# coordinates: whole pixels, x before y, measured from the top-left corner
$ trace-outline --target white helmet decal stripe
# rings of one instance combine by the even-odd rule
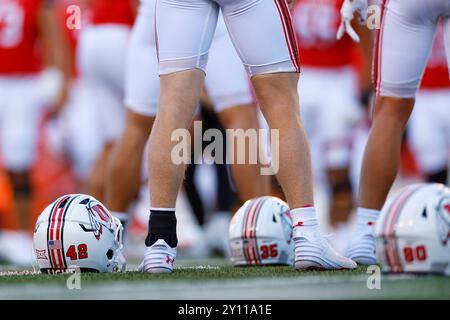
[[[243,243],[245,247],[244,248],[244,254],[249,265],[257,265],[261,263],[259,255],[259,250],[257,245],[256,230],[256,218],[267,198],[259,198],[254,200],[249,204],[245,214],[244,221],[244,239]]]
[[[383,232],[385,241],[387,241],[386,250],[386,258],[392,272],[402,272],[402,267],[400,257],[397,246],[397,240],[395,234],[395,226],[399,218],[404,205],[411,196],[423,186],[421,185],[413,185],[404,192],[395,202],[390,209],[384,222]]]
[[[60,232],[61,243],[61,247],[63,262],[66,269],[68,266],[66,260],[66,258],[64,252],[65,252],[64,247],[64,230],[66,219],[67,212],[71,205],[73,201],[79,197],[77,194],[76,196],[72,197],[68,203],[65,207],[62,219],[62,224]]]
[[[245,223],[244,236],[244,243],[246,246],[245,250],[246,250],[247,255],[249,264],[252,265],[255,257],[255,253],[254,251],[253,244],[246,241],[245,240],[248,240],[249,238],[248,232],[250,228],[249,227],[248,222],[252,220],[249,219],[252,214],[253,211],[253,215],[260,201],[259,199],[257,200],[253,200],[251,204],[250,206],[249,204],[249,209],[246,216]],[[249,250],[252,248],[252,251]],[[255,263],[256,265],[256,260]]]
[[[249,231],[249,237],[250,239],[253,238],[254,234],[256,234],[256,230],[255,219],[260,210],[261,206],[263,205],[266,200],[265,198],[264,200],[260,200],[257,204],[254,210],[253,209],[252,218],[249,220],[251,221]]]
[[[261,264],[260,254],[259,253],[259,249],[256,231],[257,231],[257,228],[256,228],[259,215],[261,209],[267,200],[267,198],[264,198],[259,204],[258,202],[257,208],[253,215],[251,224],[252,226],[250,230],[250,236],[251,240],[252,238],[254,239],[254,243],[253,252],[256,264]]]
[[[54,239],[55,241],[59,241],[59,249],[55,250],[58,258],[59,263],[58,264],[60,268],[65,268],[64,259],[63,260],[64,254],[62,250],[61,231],[62,220],[64,211],[68,204],[64,204],[62,208],[59,209],[57,215],[55,225],[56,223],[56,227],[54,231]]]
[[[51,256],[51,252],[49,246],[48,248],[49,241],[50,227],[51,223],[51,218],[55,209],[56,208],[57,208],[59,202],[55,202],[52,208],[51,209],[48,219],[47,232],[46,240],[47,242],[47,248],[49,260],[51,268],[53,268],[54,267],[53,260]]]
[[[61,269],[63,268],[63,261],[61,251],[62,247],[59,233],[55,235],[55,222],[58,215],[58,225],[61,220],[64,209],[66,205],[61,208],[60,207],[65,201],[67,205],[67,201],[71,196],[65,196],[55,205],[50,214],[49,219],[49,224],[47,232],[47,246],[49,254],[49,257],[52,268]]]
[[[246,230],[246,226],[249,213],[250,210],[255,200],[251,200],[244,214],[242,226],[242,233],[244,236],[244,240],[245,238]],[[246,240],[242,241],[242,251],[247,262],[249,262],[249,253],[245,245],[245,241]]]

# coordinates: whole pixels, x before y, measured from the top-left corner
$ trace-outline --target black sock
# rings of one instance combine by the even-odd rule
[[[152,246],[157,240],[161,239],[165,240],[168,245],[174,249],[177,245],[178,241],[176,231],[176,221],[175,211],[169,210],[150,210],[149,228],[145,243],[147,247]]]
[[[441,170],[436,172],[430,173],[429,172],[426,176],[427,182],[438,183],[447,184],[448,175],[448,171],[447,168],[445,168]]]

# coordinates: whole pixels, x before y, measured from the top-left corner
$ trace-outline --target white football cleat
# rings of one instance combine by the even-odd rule
[[[342,256],[333,249],[326,238],[320,234],[319,228],[313,228],[295,227],[293,236],[295,247],[295,268],[299,270],[316,269],[322,270],[345,269],[354,269],[358,266],[355,262],[348,258]]]
[[[139,266],[138,271],[142,272],[155,273],[169,273],[173,272],[174,261],[177,253],[176,248],[171,248],[163,239],[159,239],[151,246],[146,248],[144,255],[144,259],[141,265]]]
[[[373,225],[368,225],[363,227],[359,226],[357,229],[356,234],[351,240],[346,250],[345,255],[353,260],[358,264],[363,265],[373,265],[377,264],[376,253],[376,246],[374,234],[374,229]]]

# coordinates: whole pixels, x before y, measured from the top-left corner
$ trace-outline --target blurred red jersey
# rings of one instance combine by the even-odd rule
[[[21,74],[26,74],[38,72],[41,67],[41,63],[38,37],[39,33],[38,26],[38,13],[42,0],[0,0],[0,75]]]
[[[72,76],[78,76],[77,63],[77,48],[80,34],[82,29],[90,24],[91,14],[90,8],[85,5],[84,0],[59,0],[57,3],[57,7],[60,26],[65,31],[63,35],[69,43],[69,47],[71,51],[72,59]],[[71,6],[75,6],[79,8],[80,17],[77,21],[79,24],[79,26],[69,26],[68,23],[73,21],[71,19],[74,14],[74,11],[70,10]]]
[[[450,82],[448,66],[445,47],[444,36],[442,25],[440,25],[437,32],[434,43],[431,55],[429,59],[427,67],[424,75],[422,80],[421,87],[423,89],[431,89],[450,88]]]
[[[119,24],[133,25],[134,19],[134,14],[133,9],[132,0],[94,0],[92,7],[92,23],[95,24],[116,23]]]
[[[326,68],[353,65],[355,45],[347,35],[340,41],[336,40],[336,35],[340,21],[340,10],[344,0],[298,0],[297,4],[293,12],[293,19],[300,49],[300,58],[302,65],[316,67],[322,67]]]

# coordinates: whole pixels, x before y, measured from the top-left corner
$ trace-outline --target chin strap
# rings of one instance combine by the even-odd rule
[[[121,249],[118,249],[116,252],[116,257],[114,263],[115,265],[114,270],[115,268],[114,272],[125,272],[126,270],[126,260],[122,253]]]
[[[116,245],[114,261],[114,272],[124,272],[126,269],[126,260],[122,252],[123,246],[123,226],[120,220],[117,218],[113,216],[112,218],[116,225],[114,232],[115,243]]]

